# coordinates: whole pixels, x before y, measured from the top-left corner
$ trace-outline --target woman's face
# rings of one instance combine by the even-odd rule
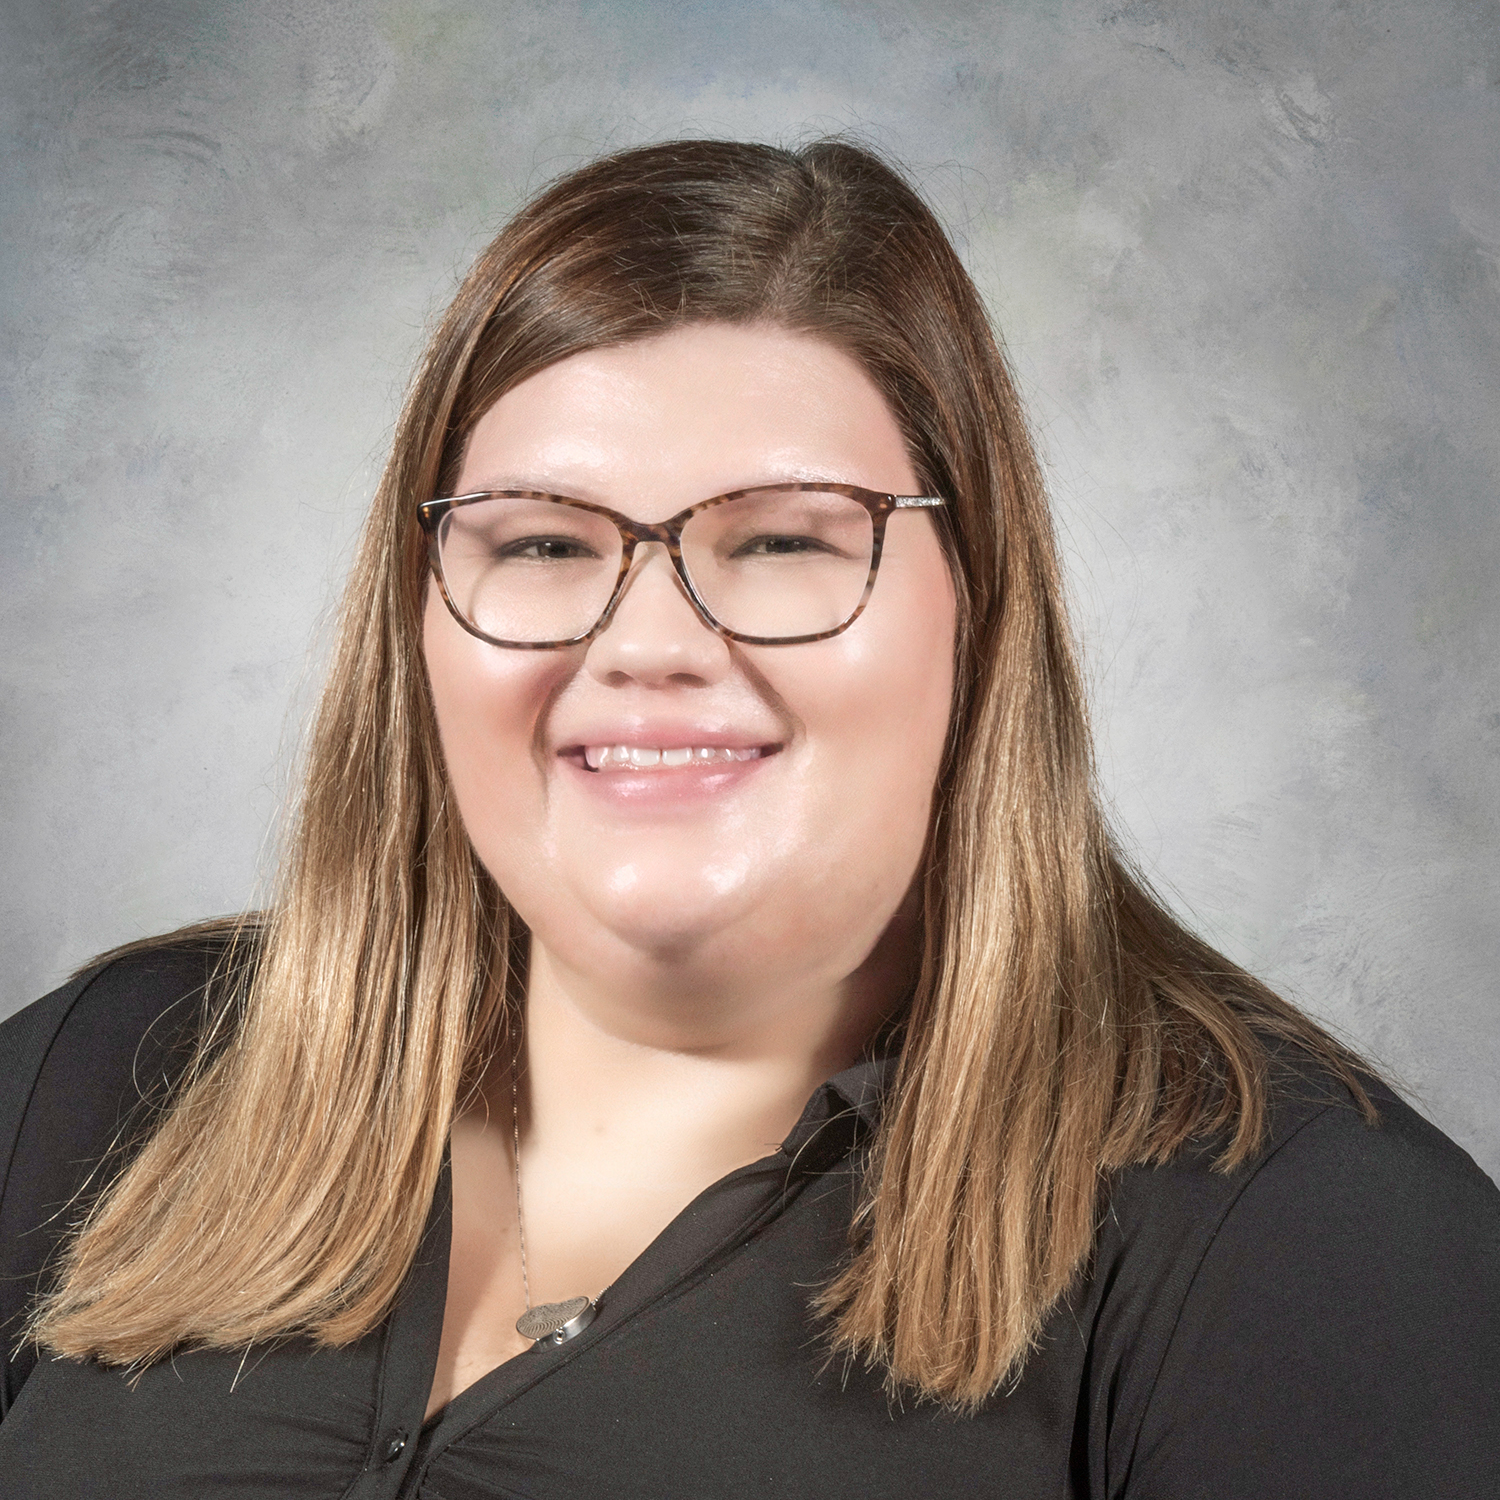
[[[841,636],[792,646],[746,646],[724,640],[696,614],[660,545],[639,548],[626,592],[608,627],[586,645],[549,651],[496,648],[463,631],[429,585],[424,628],[426,657],[443,747],[462,819],[480,858],[556,967],[597,983],[661,979],[723,998],[747,986],[841,983],[862,967],[903,906],[922,857],[950,710],[955,608],[950,572],[928,514],[909,509],[890,515],[878,578],[866,610]],[[657,521],[724,491],[780,481],[829,480],[910,495],[919,485],[895,419],[860,364],[828,343],[770,326],[699,325],[562,360],[508,391],[478,422],[467,445],[456,492],[524,488],[594,501],[642,521]],[[589,766],[604,746],[717,751],[716,757],[641,769]]]

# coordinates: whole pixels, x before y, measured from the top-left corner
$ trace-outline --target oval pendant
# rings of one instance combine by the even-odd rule
[[[516,1330],[522,1337],[531,1339],[538,1344],[559,1345],[568,1341],[586,1328],[596,1318],[597,1304],[587,1296],[578,1296],[562,1302],[545,1304],[529,1309],[516,1322]]]

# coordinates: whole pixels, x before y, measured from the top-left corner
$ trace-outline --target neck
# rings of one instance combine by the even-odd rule
[[[837,978],[806,976],[797,981],[773,973],[767,980],[709,985],[669,971],[652,984],[618,973],[608,979],[579,972],[534,938],[528,975],[521,1094],[522,1128],[528,1151],[553,1161],[580,1154],[600,1160],[617,1154],[657,1163],[665,1175],[698,1184],[691,1195],[735,1167],[768,1154],[790,1132],[812,1092],[827,1078],[853,1063],[908,990],[912,948],[910,923],[898,922],[854,972]]]

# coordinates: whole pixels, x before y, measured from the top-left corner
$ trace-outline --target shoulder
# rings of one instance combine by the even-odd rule
[[[56,990],[0,1023],[0,1186],[7,1186],[18,1165],[14,1157],[21,1138],[38,1115],[65,1115],[70,1138],[83,1121],[107,1121],[111,1131],[121,1123],[119,1108],[130,1093],[135,1103],[151,1091],[163,1069],[170,1075],[174,1059],[196,1039],[208,983],[225,948],[221,941],[170,941],[139,947],[93,965]]]
[[[1368,1090],[1380,1118],[1368,1125],[1345,1088],[1307,1064],[1283,1060],[1272,1073],[1268,1131],[1262,1149],[1242,1168],[1226,1173],[1215,1170],[1213,1144],[1187,1150],[1166,1166],[1132,1168],[1114,1180],[1108,1202],[1105,1239],[1138,1256],[1177,1258],[1195,1246],[1202,1255],[1251,1237],[1314,1221],[1325,1231],[1360,1223],[1363,1236],[1388,1243],[1409,1239],[1420,1245],[1434,1244],[1448,1230],[1500,1225],[1500,1192],[1466,1152],[1380,1082],[1372,1081]]]
[[[0,1336],[7,1350],[60,1242],[92,1192],[103,1186],[124,1152],[138,1140],[193,1053],[202,1028],[211,980],[225,953],[225,940],[197,936],[134,948],[94,966],[0,1024]]]
[[[1106,1493],[1167,1496],[1214,1488],[1218,1494],[1462,1495],[1500,1455],[1495,1389],[1500,1373],[1500,1192],[1460,1148],[1382,1085],[1371,1088],[1380,1123],[1368,1126],[1343,1089],[1306,1068],[1284,1063],[1275,1078],[1270,1132],[1259,1157],[1234,1173],[1215,1172],[1207,1152],[1124,1174],[1116,1184],[1100,1246],[1101,1272],[1112,1279],[1097,1325],[1116,1374]],[[1438,1447],[1446,1453],[1447,1476],[1436,1483],[1424,1458]]]

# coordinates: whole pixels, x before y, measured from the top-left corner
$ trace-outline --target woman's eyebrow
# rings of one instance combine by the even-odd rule
[[[589,501],[602,504],[608,503],[608,496],[596,486],[575,482],[565,482],[555,476],[545,477],[532,473],[512,473],[498,475],[488,474],[465,483],[455,494],[513,491],[527,491]]]
[[[536,472],[513,471],[501,474],[486,474],[453,490],[454,495],[512,491],[527,491],[586,501],[617,509],[622,496],[613,488],[586,481],[565,481],[555,476],[539,476]],[[763,469],[747,470],[745,476],[693,495],[687,504],[729,493],[790,483],[840,484],[857,482],[841,469],[795,465],[772,464]]]

